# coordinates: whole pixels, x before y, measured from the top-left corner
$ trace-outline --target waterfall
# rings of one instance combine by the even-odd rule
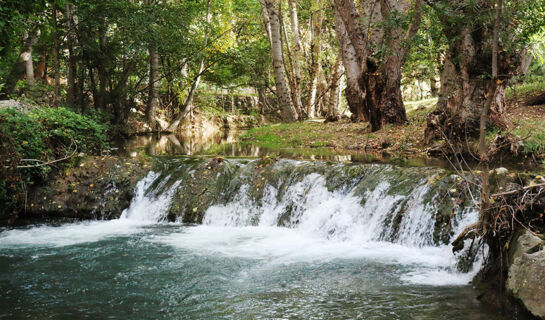
[[[138,233],[159,223],[174,222],[175,232],[164,235],[149,236],[146,240],[159,242],[193,251],[263,260],[269,263],[290,263],[311,260],[366,258],[388,263],[420,267],[403,275],[402,280],[423,284],[466,284],[479,267],[479,261],[470,273],[458,273],[456,267],[458,262],[449,243],[466,226],[478,220],[478,214],[469,196],[455,190],[460,178],[441,169],[427,168],[406,168],[387,165],[363,164],[348,164],[283,160],[278,161],[240,160],[184,160],[176,159],[167,161],[138,182],[130,205],[117,220],[107,221],[81,222],[59,227],[41,226],[25,230],[14,230],[1,233],[0,245],[30,246],[51,244],[60,246],[96,241],[106,238]],[[187,221],[193,227],[185,227]]]
[[[279,226],[296,229],[302,232],[315,234],[325,239],[340,241],[388,241],[405,245],[420,247],[434,245],[434,235],[437,231],[436,224],[438,207],[435,203],[437,195],[432,195],[432,200],[425,204],[425,195],[435,192],[428,183],[429,177],[425,176],[413,182],[414,188],[407,194],[397,194],[390,192],[394,187],[389,181],[382,181],[374,187],[359,194],[361,183],[354,185],[348,190],[329,190],[325,176],[315,173],[310,173],[301,180],[286,186],[288,178],[282,183],[276,183],[284,187],[283,191],[272,185],[265,185],[263,198],[256,202],[250,198],[251,185],[243,184],[236,196],[225,203],[209,206],[204,215],[203,224],[213,226],[243,227],[248,226],[271,227]],[[463,226],[473,223],[478,218],[474,208],[464,208],[461,213],[455,216],[451,222],[454,230],[463,229]]]
[[[366,257],[390,263],[422,266],[402,276],[402,280],[422,284],[466,284],[479,268],[481,262],[477,261],[471,273],[461,273],[456,270],[458,261],[449,244],[465,226],[477,221],[478,213],[469,200],[470,196],[454,195],[451,187],[459,182],[457,177],[436,169],[401,168],[381,165],[328,165],[317,163],[290,161],[278,161],[267,169],[255,163],[229,163],[210,178],[216,183],[206,185],[205,192],[214,186],[217,199],[211,202],[202,215],[202,226],[191,228],[177,234],[153,238],[157,241],[198,252],[264,260],[271,263],[290,263],[304,260]],[[192,179],[202,179],[198,167],[182,165],[179,170],[189,172]],[[179,220],[183,220],[192,210],[190,205],[179,212]],[[195,191],[181,186],[178,194],[183,196]],[[182,207],[192,200],[185,199],[180,201]],[[170,173],[164,175],[164,180],[172,180]],[[174,197],[174,202],[179,201],[175,192]],[[268,169],[272,174],[264,175]]]
[[[176,182],[166,190],[159,193],[157,191],[162,189],[169,177],[167,177],[158,181],[160,174],[150,171],[147,176],[137,183],[135,190],[135,194],[128,208],[124,210],[120,218],[121,219],[127,219],[145,222],[160,222],[165,219],[165,215],[171,203],[173,194],[182,181],[180,180]]]

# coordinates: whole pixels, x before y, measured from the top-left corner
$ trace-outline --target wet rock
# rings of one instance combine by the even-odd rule
[[[545,258],[544,241],[530,232],[526,231],[520,235],[513,242],[510,252],[513,261],[509,268],[508,278],[506,284],[507,289],[515,298],[519,299],[526,308],[535,316],[545,319]]]
[[[31,191],[26,212],[22,213],[20,217],[26,219],[56,219],[63,218],[86,219],[111,219],[118,218],[124,209],[128,207],[133,196],[136,183],[150,170],[151,165],[138,160],[114,157],[88,157],[79,161],[74,167],[60,171],[50,179],[48,183]]]
[[[530,231],[525,231],[521,232],[518,232],[514,237],[516,240],[511,243],[509,254],[509,261],[513,262],[524,254],[530,252],[541,245],[543,247],[543,240]]]

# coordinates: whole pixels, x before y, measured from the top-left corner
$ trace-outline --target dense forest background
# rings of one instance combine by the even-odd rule
[[[125,125],[132,109],[143,112],[151,131],[175,131],[181,120],[191,111],[195,97],[212,93],[253,95],[258,97],[259,107],[255,112],[277,114],[284,122],[322,117],[335,121],[347,106],[354,121],[369,121],[372,132],[378,130],[385,124],[407,122],[404,101],[441,96],[433,123],[428,126],[429,137],[438,137],[436,126],[457,118],[456,125],[445,129],[470,131],[478,127],[479,109],[490,95],[487,80],[493,77],[491,65],[494,47],[498,54],[497,77],[500,81],[494,91],[496,104],[490,110],[493,125],[505,126],[502,108],[506,88],[519,81],[540,82],[543,75],[543,3],[539,1],[427,1],[417,0],[395,1],[329,1],[321,0],[287,1],[243,0],[163,1],[7,1],[1,4],[0,83],[2,99],[27,97],[52,106],[65,105],[82,113],[99,112],[114,125]]]

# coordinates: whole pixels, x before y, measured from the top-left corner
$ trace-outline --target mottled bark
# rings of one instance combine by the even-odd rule
[[[407,121],[401,93],[401,72],[408,50],[407,39],[411,39],[418,30],[421,20],[421,0],[417,0],[411,5],[411,1],[398,1],[390,0],[370,1],[363,16],[360,16],[352,0],[335,0],[336,27],[337,35],[343,49],[343,56],[347,77],[347,98],[354,120],[360,121],[364,119],[369,120],[372,131],[376,131],[386,124],[401,124]],[[397,19],[399,14],[407,15],[412,11],[411,21],[407,30],[384,22],[392,19]],[[377,43],[381,45],[382,50],[380,59],[375,58]],[[367,23],[365,29],[362,25],[362,21]],[[357,73],[357,87],[354,79]],[[355,66],[357,62],[359,71]]]
[[[356,51],[349,37],[342,19],[338,10],[334,10],[335,18],[335,23],[336,33],[340,46],[342,62],[345,68],[346,80],[346,87],[345,94],[349,109],[352,114],[352,120],[357,122],[362,121],[368,121],[368,115],[365,106],[365,92],[360,88],[359,81],[362,72]]]
[[[271,32],[271,53],[273,61],[273,65],[276,91],[278,98],[281,112],[283,120],[289,122],[296,121],[298,117],[296,110],[291,101],[289,89],[286,82],[282,49],[282,40],[279,13],[276,7],[276,0],[264,0],[263,2],[267,11],[270,20]]]
[[[517,71],[521,58],[519,53],[507,53],[500,46],[497,61],[498,72],[501,76],[498,83],[491,84],[491,77],[490,66],[493,38],[493,23],[490,21],[479,26],[465,24],[453,25],[447,30],[445,30],[445,34],[451,45],[447,51],[441,78],[441,87],[436,110],[429,115],[425,136],[428,143],[435,139],[448,139],[453,142],[464,141],[470,137],[477,137],[479,133],[481,113],[489,98],[492,103],[488,111],[486,126],[503,128],[509,125],[505,117],[505,87],[508,79]],[[448,17],[443,17],[444,23],[448,23]]]

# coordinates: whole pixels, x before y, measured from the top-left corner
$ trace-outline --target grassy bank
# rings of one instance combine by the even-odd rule
[[[435,107],[436,99],[425,100],[406,103],[408,120],[407,124],[400,126],[389,125],[377,132],[369,132],[367,123],[352,123],[348,120],[332,123],[325,123],[317,121],[307,121],[299,123],[279,124],[273,124],[249,130],[242,138],[244,142],[272,150],[289,150],[295,153],[306,153],[316,151],[322,153],[341,154],[386,153],[398,158],[411,157],[427,157],[431,147],[424,143],[424,133],[427,124],[426,120],[429,113]],[[533,157],[537,159],[542,158],[545,153],[545,106],[526,107],[512,98],[509,102],[507,117],[513,125],[510,132],[522,138],[524,142],[521,157]],[[498,131],[490,132],[489,136],[491,140]]]

